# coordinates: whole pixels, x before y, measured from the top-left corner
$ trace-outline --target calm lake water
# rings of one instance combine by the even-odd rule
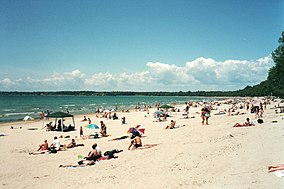
[[[153,106],[158,103],[163,104],[171,104],[169,103],[183,104],[190,101],[211,101],[219,98],[200,97],[182,96],[0,96],[0,122],[6,122],[10,121],[21,120],[27,115],[29,115],[35,118],[39,118],[40,111],[46,112],[48,109],[52,114],[52,112],[61,111],[65,112],[68,110],[72,114],[77,114],[94,113],[98,109],[107,109],[109,110],[117,108],[119,110],[133,109],[137,106],[144,107],[144,105],[151,105]]]

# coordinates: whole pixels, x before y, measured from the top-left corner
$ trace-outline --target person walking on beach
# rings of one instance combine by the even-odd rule
[[[83,128],[84,127],[80,126],[80,137],[81,137],[85,136],[83,134]]]
[[[48,109],[46,115],[46,120],[49,120],[49,117],[50,113]]]

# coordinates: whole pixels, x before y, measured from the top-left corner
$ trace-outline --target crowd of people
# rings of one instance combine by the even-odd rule
[[[270,101],[265,101],[265,103],[261,103],[257,104],[252,101],[251,102],[245,101],[247,102],[231,103],[227,103],[232,106],[227,109],[222,110],[218,113],[213,115],[224,115],[233,116],[242,115],[247,113],[251,113],[255,114],[255,118],[263,118],[267,103]],[[78,146],[76,143],[75,139],[71,139],[71,142],[67,144],[61,145],[60,140],[55,136],[53,142],[49,145],[46,139],[44,143],[39,145],[39,148],[34,152],[29,153],[34,155],[48,153],[56,153],[61,150],[64,150]],[[98,147],[97,143],[92,144],[92,150],[81,160],[77,164],[71,165],[62,165],[59,167],[94,165],[97,160],[107,158],[114,158],[113,154],[118,152],[119,150],[107,153],[107,155],[102,155],[102,151]],[[209,125],[209,120],[214,106],[218,106],[218,104],[210,103],[202,103],[199,102],[195,103],[186,103],[185,109],[182,111],[188,116],[190,112],[190,108],[196,106],[200,107],[200,112],[195,112],[200,114],[201,120],[201,125]],[[139,148],[143,146],[142,142],[141,133],[134,130],[134,132],[131,132],[130,143],[127,149],[131,150]],[[107,133],[107,128],[106,124],[102,121],[100,121],[100,136],[105,137],[109,136]],[[114,113],[104,112],[101,118],[105,118],[115,120],[119,119],[117,114],[115,111]],[[237,123],[232,127],[254,126],[255,125],[248,116],[243,124]],[[272,166],[272,165],[268,167],[268,172],[271,172],[279,170],[284,170],[284,165],[281,164],[276,166]],[[170,117],[169,113],[162,112],[158,117],[158,121],[167,121],[167,117]],[[165,129],[174,129],[176,126],[176,120],[171,119],[170,123],[166,125]],[[51,123],[49,126],[50,130],[61,130],[60,126],[64,124],[58,119],[57,128],[52,128]],[[81,125],[79,133],[80,137],[86,139],[83,132],[83,128]],[[85,116],[81,121],[91,123],[91,119]],[[125,124],[125,117],[121,117],[122,124]],[[174,111],[181,111],[179,110],[171,110]]]

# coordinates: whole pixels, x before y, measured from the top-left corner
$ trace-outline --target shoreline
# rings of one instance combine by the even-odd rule
[[[132,104],[110,105],[106,105],[100,104],[94,107],[97,107],[93,109],[87,108],[86,110],[82,110],[87,106],[90,106],[90,104],[73,104],[69,107],[68,105],[62,105],[56,110],[52,110],[49,112],[55,112],[59,111],[66,112],[66,109],[70,108],[70,114],[75,115],[96,113],[96,110],[100,109],[104,110],[108,110],[112,109],[117,108],[117,111],[127,110],[135,110],[135,106],[140,106],[138,107],[144,109],[144,106],[151,107],[155,107],[156,104],[157,106],[157,102],[147,103],[137,101],[137,103]],[[40,110],[46,109],[50,109],[47,107],[39,107],[41,108],[35,107],[39,111],[31,112],[34,110],[28,109],[27,109],[23,112],[7,112],[4,114],[5,111],[3,111],[3,115],[0,115],[0,123],[7,123],[16,121],[20,121],[25,117],[23,116],[29,115],[36,119],[40,119]],[[194,99],[190,99],[187,101],[169,101],[165,103],[170,104],[178,105],[180,106],[185,104],[187,102],[196,102],[203,98],[204,98],[203,101],[208,101],[210,98],[210,101],[218,100],[222,99],[223,100],[228,98],[216,97],[210,97],[194,96],[188,97]],[[179,98],[181,96],[162,96],[167,98],[171,97],[175,97]],[[72,111],[72,107],[74,107],[76,106],[75,110]],[[151,96],[139,96],[142,97],[153,97]],[[155,96],[155,98],[159,97],[161,96]],[[56,97],[61,97],[61,95],[60,95]],[[198,100],[194,98],[196,98],[200,99]],[[121,96],[124,97],[128,97],[126,96]],[[8,116],[6,116],[7,113]],[[11,116],[11,118],[7,118],[10,117]],[[28,113],[23,113],[26,112]]]

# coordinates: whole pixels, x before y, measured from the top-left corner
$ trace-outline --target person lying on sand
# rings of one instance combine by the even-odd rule
[[[171,121],[170,125],[169,125],[164,129],[174,129],[176,122],[177,121],[172,120]]]
[[[48,152],[48,148],[49,150],[47,140],[44,140],[44,143],[39,145],[39,147],[36,152],[30,152],[29,155],[34,155],[43,154],[47,152]]]
[[[58,167],[64,167],[62,168],[68,167],[72,168],[79,167],[90,166],[95,164],[98,159],[98,161],[103,160],[108,160],[114,158],[118,158],[118,157],[114,155],[114,154],[122,152],[124,150],[112,149],[114,150],[106,151],[104,154],[104,156],[102,156],[99,158],[95,160],[90,160],[84,159],[77,162],[78,163],[74,165],[70,164],[66,165],[61,165]]]
[[[233,127],[238,127],[251,126],[256,126],[252,123],[251,123],[249,118],[246,118],[246,122],[243,124],[236,123]]]
[[[275,166],[272,165],[268,166],[268,172],[271,173],[269,172],[274,172],[280,170],[284,170],[284,164],[280,164]]]
[[[131,146],[133,150],[134,149],[135,149],[142,146],[142,141],[140,136],[138,135],[134,135],[130,138],[132,138],[131,142],[128,148],[128,150],[131,150]]]
[[[77,163],[79,164],[71,165],[73,164],[63,165],[58,166],[64,168],[70,167],[71,168],[79,167],[90,166],[95,164],[95,161],[91,160],[82,160]]]

